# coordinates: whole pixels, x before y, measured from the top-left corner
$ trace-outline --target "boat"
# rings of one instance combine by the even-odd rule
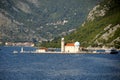
[[[18,51],[14,50],[13,53],[18,53]]]
[[[23,47],[21,47],[21,49],[20,53],[23,53],[24,51]]]
[[[118,54],[119,52],[117,50],[113,49],[111,49],[110,54]]]
[[[94,50],[93,53],[98,53],[111,54],[118,54],[119,52],[115,49],[96,49],[98,50]]]

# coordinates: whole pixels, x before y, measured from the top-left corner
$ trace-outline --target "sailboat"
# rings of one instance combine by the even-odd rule
[[[24,51],[23,47],[21,47],[21,49],[20,53],[23,53]]]

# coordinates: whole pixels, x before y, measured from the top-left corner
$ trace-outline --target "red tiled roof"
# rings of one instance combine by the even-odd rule
[[[38,48],[41,50],[47,50],[47,48],[41,47],[42,48]]]
[[[74,46],[74,43],[68,43],[66,44],[64,45],[66,46]]]

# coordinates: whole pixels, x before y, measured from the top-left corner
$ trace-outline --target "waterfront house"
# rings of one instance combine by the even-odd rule
[[[47,52],[47,48],[40,48],[36,50],[37,53],[46,52]]]

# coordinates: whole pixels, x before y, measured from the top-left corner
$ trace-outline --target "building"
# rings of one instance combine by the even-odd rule
[[[80,52],[80,43],[78,41],[74,43],[66,43],[66,45],[63,37],[61,40],[61,52],[64,53],[76,53]]]
[[[6,42],[5,45],[8,46],[28,46],[33,47],[34,45],[34,43],[32,42]]]
[[[36,53],[47,52],[47,48],[40,48],[36,50]]]

